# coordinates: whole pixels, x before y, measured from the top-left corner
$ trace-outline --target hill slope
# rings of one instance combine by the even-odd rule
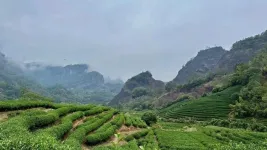
[[[48,87],[53,86],[58,84],[63,86],[67,88],[91,88],[93,89],[103,85],[104,83],[104,79],[103,75],[95,71],[89,71],[89,66],[85,64],[79,64],[63,66],[47,66],[39,67],[38,69],[38,64],[34,63],[30,63],[32,64],[27,64],[25,65],[27,70],[25,72],[31,77],[37,81],[41,84]]]
[[[172,118],[176,119],[181,118],[189,118],[187,117],[195,118],[199,120],[203,120],[215,118],[227,118],[231,110],[229,106],[229,104],[234,104],[235,100],[231,99],[232,94],[240,91],[240,86],[236,87],[232,87],[228,89],[218,93],[210,95],[211,96],[204,97],[194,100],[190,100],[179,102],[176,103],[166,108],[162,109],[160,113],[162,117],[168,118]]]
[[[86,103],[90,102],[99,103],[103,103],[113,98],[121,89],[123,84],[120,82],[114,81],[113,83],[107,82],[109,83],[104,83],[103,75],[97,72],[87,72],[89,66],[85,65],[69,65],[65,67],[60,67],[48,66],[44,67],[36,63],[26,65],[27,69],[23,68],[23,69],[19,66],[6,58],[4,54],[0,53],[0,66],[1,70],[0,75],[0,100],[11,99],[15,99],[21,96],[21,90],[25,88],[37,93],[51,98],[58,102],[71,102]]]
[[[173,118],[178,119],[180,118],[191,117],[195,118],[199,120],[203,120],[215,118],[228,118],[228,114],[232,118],[256,118],[260,120],[265,119],[267,115],[267,87],[266,89],[267,81],[267,48],[261,49],[261,50],[261,51],[253,60],[246,64],[241,64],[237,66],[235,71],[232,75],[228,76],[228,84],[222,88],[214,89],[212,94],[196,99],[192,100],[180,101],[172,105],[161,110],[160,114],[164,117],[169,118]]]
[[[174,82],[178,84],[184,84],[195,78],[204,77],[209,72],[213,70],[214,69],[221,58],[227,51],[225,50],[221,47],[215,47],[204,50],[200,50],[202,51],[198,52],[197,56],[192,59],[193,60],[188,61],[184,67],[178,72],[178,74],[173,81]]]
[[[218,63],[217,68],[217,69],[226,71],[227,72],[232,72],[237,64],[246,63],[252,59],[255,56],[266,46],[267,42],[267,31],[266,31],[261,34],[241,40],[233,44],[231,50],[224,54],[224,55],[220,60]]]
[[[109,105],[115,105],[122,104],[128,102],[132,100],[132,98],[135,98],[143,96],[150,94],[153,94],[158,92],[164,90],[164,83],[161,81],[156,80],[153,78],[151,73],[147,71],[148,72],[143,72],[133,77],[127,81],[122,89],[119,94],[118,94],[110,101]],[[140,96],[139,94],[140,92]]]

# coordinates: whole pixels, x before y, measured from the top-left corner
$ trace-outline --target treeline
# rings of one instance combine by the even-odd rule
[[[243,87],[240,92],[237,96],[232,96],[237,98],[235,104],[231,106],[234,116],[242,118],[249,117],[263,118],[267,117],[267,48],[265,48],[262,53],[261,53],[254,58],[250,63],[246,64],[242,64],[236,67],[236,70],[231,79],[231,86],[238,85],[243,85]]]
[[[222,127],[233,128],[238,128],[250,130],[255,131],[262,132],[266,132],[267,130],[267,125],[266,127],[263,123],[251,122],[247,121],[238,119],[233,120],[219,119],[213,119],[210,121],[203,124],[206,125],[213,125]]]
[[[179,85],[172,81],[167,83],[165,86],[165,90],[169,92],[172,91],[188,92],[192,89],[203,84],[208,82],[214,79],[215,76],[216,78],[216,74],[210,74],[205,77],[196,79],[189,81],[189,83],[185,84]]]

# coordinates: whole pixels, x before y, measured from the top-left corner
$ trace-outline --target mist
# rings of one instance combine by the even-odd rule
[[[0,0],[0,39],[1,51],[17,62],[41,62],[46,64],[61,65],[80,63],[84,63],[89,64],[92,69],[100,72],[104,75],[113,78],[121,77],[124,81],[132,76],[147,70],[151,71],[155,78],[165,81],[169,81],[174,78],[181,67],[191,58],[195,56],[199,50],[214,46],[222,46],[229,50],[232,44],[237,41],[253,35],[259,34],[267,29],[267,20],[262,18],[263,14],[267,14],[267,0],[257,0],[253,1],[249,0],[227,0],[223,1],[197,0],[184,1],[170,0],[166,1],[160,0],[81,0],[77,1],[69,0],[25,0],[21,1],[17,0]]]

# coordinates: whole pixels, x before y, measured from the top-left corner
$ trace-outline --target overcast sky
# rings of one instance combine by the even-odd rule
[[[88,63],[93,69],[113,78],[120,77],[125,80],[130,77],[145,70],[150,70],[155,78],[165,81],[170,81],[175,77],[178,71],[188,60],[196,55],[199,50],[204,49],[208,46],[222,46],[229,49],[234,42],[249,36],[261,33],[267,29],[267,0],[151,0],[0,0],[0,43],[5,54],[16,61],[35,61],[53,64]]]

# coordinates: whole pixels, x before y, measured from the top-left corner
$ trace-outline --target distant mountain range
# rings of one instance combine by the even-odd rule
[[[57,66],[45,65],[35,62],[25,64],[21,67],[6,58],[4,54],[0,53],[0,99],[12,99],[18,97],[20,93],[20,89],[24,87],[43,95],[51,97],[60,102],[75,102],[86,103],[90,102],[101,103],[108,103],[113,106],[132,104],[138,107],[146,107],[159,106],[177,100],[181,94],[190,94],[196,97],[200,96],[204,93],[211,91],[221,81],[225,79],[222,75],[232,73],[238,64],[249,62],[255,56],[267,45],[267,31],[261,34],[241,40],[233,44],[232,48],[228,51],[219,46],[209,48],[199,51],[197,56],[187,62],[172,81],[166,84],[159,80],[155,80],[150,72],[143,72],[129,79],[125,84],[120,79],[114,80],[104,76],[100,73],[96,71],[92,71],[87,64],[73,64],[65,66]],[[210,76],[216,74],[214,78],[206,80]]]
[[[204,50],[199,51],[198,55],[187,62],[178,73],[176,77],[172,81],[165,85],[166,90],[160,95],[155,96],[150,98],[150,104],[159,107],[165,105],[174,101],[178,99],[186,94],[189,94],[194,97],[198,97],[205,93],[213,90],[217,86],[221,86],[220,82],[224,82],[229,78],[222,75],[228,74],[233,72],[235,68],[238,64],[247,63],[255,57],[267,44],[267,30],[261,34],[244,39],[237,42],[233,44],[232,48],[228,51],[219,46],[208,48]],[[133,89],[142,87],[147,88],[151,88],[153,91],[155,87],[140,84],[136,84],[132,81],[136,78],[134,77],[126,82],[123,89],[121,91],[110,103],[110,105],[117,104],[122,104],[126,105],[130,103],[134,103],[137,101],[131,97],[131,93],[133,93]],[[210,80],[205,80],[208,78],[213,75],[213,78]],[[131,104],[137,106],[142,104],[138,102],[138,104]],[[129,86],[131,87],[130,90],[127,90]],[[143,103],[148,101],[144,100]],[[214,76],[215,73],[218,76]],[[163,86],[158,86],[161,88]]]
[[[73,102],[86,103],[90,102],[99,103],[104,103],[110,100],[122,89],[123,83],[121,80],[111,80],[105,81],[103,75],[98,72],[94,71],[90,71],[89,66],[85,64],[78,64],[63,66],[57,66],[45,65],[35,62],[31,63],[27,63],[23,65],[18,65],[7,59],[4,54],[0,53],[0,66],[1,70],[0,77],[0,91],[1,99],[11,99],[19,97],[19,93],[21,88],[27,88],[42,95],[51,97],[60,102]]]

